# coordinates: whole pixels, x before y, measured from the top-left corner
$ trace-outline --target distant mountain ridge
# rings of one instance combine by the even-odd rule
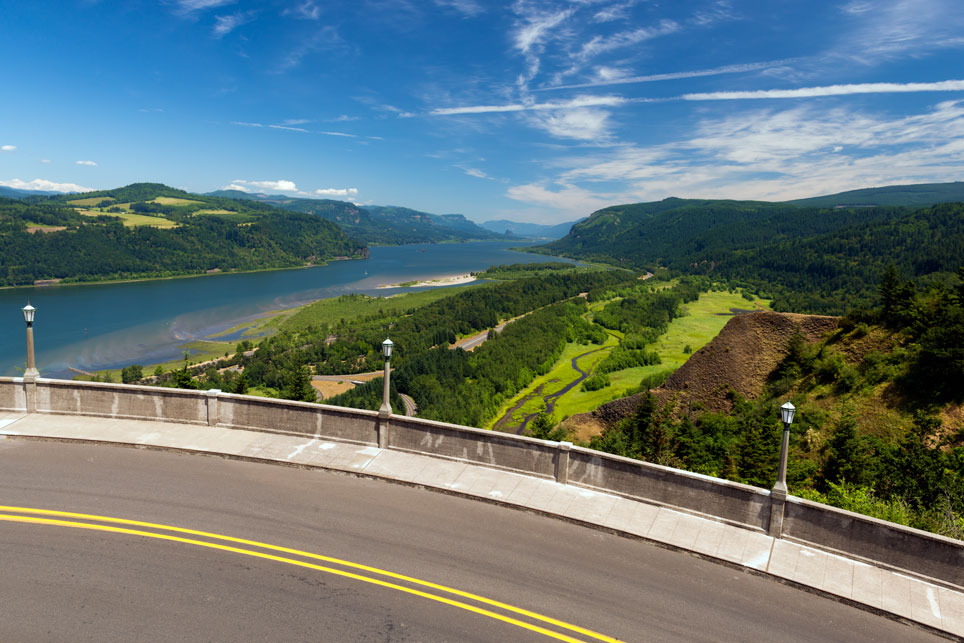
[[[381,244],[385,245],[495,239],[500,236],[470,221],[460,214],[449,214],[437,215],[399,206],[358,206],[349,202],[326,199],[299,198],[257,193],[248,193],[236,190],[220,190],[207,195],[269,203],[279,208],[318,216],[338,224],[347,234],[367,244]]]
[[[559,239],[567,235],[573,225],[586,219],[584,217],[573,221],[552,225],[546,225],[516,222],[504,219],[487,221],[481,224],[482,227],[498,234],[511,235],[531,239],[545,239],[550,240]]]
[[[820,207],[910,206],[915,207],[931,206],[940,203],[964,201],[964,182],[952,182],[948,183],[899,185],[852,190],[836,194],[786,201],[794,205]]]

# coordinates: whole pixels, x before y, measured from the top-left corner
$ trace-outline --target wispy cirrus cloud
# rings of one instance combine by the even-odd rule
[[[605,153],[557,160],[559,172],[555,178],[511,187],[505,196],[537,207],[548,207],[579,215],[616,202],[651,201],[671,196],[785,200],[848,190],[858,186],[956,181],[964,171],[964,100],[945,101],[922,113],[898,118],[837,107],[824,110],[815,105],[804,105],[784,110],[770,109],[746,111],[723,118],[707,118],[697,122],[693,136],[652,146],[626,145],[609,149]],[[605,184],[606,190],[593,187]]]
[[[303,128],[290,126],[286,125],[276,124],[272,124],[267,126],[268,128],[273,129],[290,131],[302,133],[309,133],[309,130]]]
[[[235,4],[236,0],[176,0],[176,9],[177,13],[186,14],[212,9],[228,5]]]
[[[7,181],[0,180],[0,185],[15,189],[39,191],[64,192],[88,192],[94,189],[71,183],[60,183],[38,178],[30,181],[25,181],[15,178]]]
[[[246,12],[239,12],[232,14],[217,16],[215,18],[215,24],[211,31],[215,37],[220,38],[230,33],[239,27],[255,19],[255,12],[248,11]]]
[[[14,145],[2,145],[4,146],[0,146],[0,151],[7,152],[12,152],[16,150],[18,148]]]
[[[558,101],[549,101],[542,103],[520,103],[500,105],[481,105],[441,108],[432,109],[428,114],[438,116],[469,114],[498,113],[532,111],[577,109],[590,107],[615,106],[626,103],[628,99],[618,96],[608,95],[604,96],[578,96],[568,100]]]
[[[299,66],[306,57],[325,51],[337,50],[345,47],[345,43],[334,27],[329,24],[313,32],[313,33],[294,47],[285,55],[274,69],[274,73],[283,73]]]
[[[864,94],[964,91],[964,80],[948,80],[928,83],[870,83],[837,85],[791,89],[756,90],[750,91],[726,91],[683,94],[681,100],[697,101],[802,98]]]
[[[93,167],[97,166],[97,163],[91,160],[78,160],[74,162],[76,163],[74,164],[84,166],[89,166]]]
[[[635,45],[648,40],[680,31],[681,26],[678,22],[667,19],[662,19],[657,26],[640,28],[605,36],[597,35],[581,46],[572,56],[576,61],[584,62],[597,56],[615,50]]]
[[[481,3],[476,0],[435,0],[435,4],[440,7],[453,9],[467,17],[474,17],[484,12],[485,8]]]
[[[606,86],[625,84],[632,84],[695,78],[728,74],[746,73],[776,68],[792,63],[796,59],[784,59],[772,61],[752,63],[728,65],[715,68],[635,76],[607,74],[608,67],[601,67],[603,74],[598,80],[582,83],[541,87],[533,91],[545,91]]]
[[[872,3],[860,0],[843,4],[839,9],[843,15],[853,21],[853,25],[831,49],[830,56],[848,58],[869,65],[874,65],[903,56],[909,53],[917,55],[951,47],[958,48],[964,44],[961,34],[964,29],[964,14],[957,0],[876,0]]]
[[[299,19],[310,20],[318,20],[321,15],[321,9],[315,1],[311,0],[306,1],[284,10],[281,15],[292,15]]]

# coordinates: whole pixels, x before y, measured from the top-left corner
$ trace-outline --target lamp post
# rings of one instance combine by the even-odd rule
[[[786,495],[787,491],[786,477],[789,441],[789,430],[794,418],[795,408],[789,401],[780,407],[781,416],[784,426],[780,456],[780,460],[777,480],[773,490]]]
[[[24,320],[26,324],[26,332],[27,354],[26,369],[24,373],[24,378],[29,379],[34,379],[39,377],[39,372],[36,367],[35,362],[35,358],[33,332],[33,323],[36,309],[29,303],[22,309]]]
[[[389,399],[390,395],[390,359],[394,343],[388,338],[382,343],[383,353],[385,360],[383,386],[383,401],[379,411],[379,417],[385,419],[391,415],[392,411]]]

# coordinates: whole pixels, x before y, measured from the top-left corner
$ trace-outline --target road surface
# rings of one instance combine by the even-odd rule
[[[0,641],[255,641],[544,641],[548,640],[715,641],[936,641],[929,633],[744,572],[645,543],[485,503],[347,475],[190,455],[107,446],[0,439],[0,559],[2,563]],[[155,523],[150,525],[115,522],[109,518]]]

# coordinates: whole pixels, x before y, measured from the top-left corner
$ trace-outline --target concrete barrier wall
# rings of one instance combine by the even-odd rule
[[[766,531],[770,520],[770,493],[762,489],[711,477],[578,447],[571,447],[568,480],[572,484],[666,505],[720,518],[730,522]]]
[[[786,537],[853,555],[869,560],[882,562],[890,566],[914,572],[964,587],[964,545],[961,541],[922,531],[790,496],[785,507],[783,532]]]
[[[390,425],[389,448],[405,451],[470,462],[546,478],[554,479],[556,458],[558,454],[556,443],[531,438],[414,418],[392,416]]]
[[[26,409],[26,399],[24,385],[21,378],[0,378],[0,410],[6,410],[13,411]]]
[[[195,424],[207,424],[207,403],[203,392],[142,386],[127,386],[108,383],[68,381],[37,379],[37,412],[102,416],[116,418],[143,419],[154,419]]]
[[[228,394],[217,391],[195,391],[115,384],[38,379],[33,384],[18,378],[0,378],[0,410],[24,412],[29,408],[40,413],[71,414],[178,422],[328,438],[484,465],[694,512],[757,530],[767,531],[772,506],[778,511],[782,503],[771,501],[770,491],[560,443],[402,416],[392,416],[386,424],[375,412],[322,405]],[[783,535],[806,544],[849,554],[964,587],[964,543],[789,496],[784,506]]]
[[[321,436],[343,441],[364,444],[377,444],[376,412],[302,402],[287,401],[221,393],[216,396],[218,407],[216,424],[227,427],[312,436]]]

